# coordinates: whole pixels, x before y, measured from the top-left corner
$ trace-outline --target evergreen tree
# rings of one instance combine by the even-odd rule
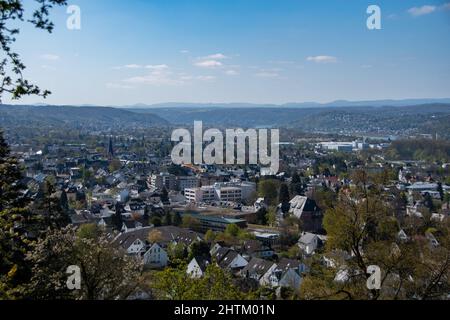
[[[69,204],[66,192],[63,190],[61,194],[60,201],[60,205],[67,213],[69,210]]]
[[[150,221],[152,225],[153,223],[154,227],[158,227],[162,226],[162,219],[158,216],[153,216],[150,220]]]
[[[10,150],[0,130],[0,299],[18,298],[23,294],[22,289],[22,285],[26,283],[29,277],[30,268],[25,259],[25,254],[29,247],[32,235],[33,226],[35,222],[34,218],[26,208],[27,204],[27,200],[23,195],[24,188],[19,184],[22,177],[17,160],[10,155]]]
[[[432,213],[435,209],[435,205],[434,207],[433,199],[429,193],[425,193],[424,197],[424,206],[430,210]]]
[[[70,219],[67,212],[62,208],[60,198],[57,197],[56,193],[56,189],[53,183],[50,178],[47,178],[41,186],[38,194],[38,198],[34,202],[32,208],[33,213],[38,214],[41,219],[42,223],[42,229],[58,229],[62,228],[66,226],[70,223]]]
[[[283,183],[280,188],[279,195],[279,202],[281,203],[281,207],[282,211],[284,214],[288,213],[288,212],[290,208],[290,197],[289,190],[287,185]]]
[[[297,195],[303,195],[305,190],[305,185],[302,180],[302,179],[298,173],[294,173],[294,175],[293,175],[290,187],[290,191],[292,196]]]
[[[204,241],[197,241],[193,243],[192,244],[189,250],[189,255],[188,260],[192,260],[193,258],[198,257],[209,258],[210,256],[210,247],[208,243]]]
[[[164,204],[169,203],[169,198],[167,189],[164,187],[161,194],[161,202]]]
[[[292,177],[292,181],[291,182],[292,184],[301,183],[301,181],[300,177],[297,172],[295,172]]]
[[[262,208],[256,212],[256,215],[257,223],[261,225],[266,225],[267,223],[267,213],[268,215],[267,209],[263,208]]]
[[[438,184],[437,191],[439,192],[441,201],[444,201],[444,195],[445,197],[443,187],[441,182],[438,182]]]
[[[171,226],[173,224],[172,217],[172,213],[170,212],[166,212],[165,216],[164,217],[163,224],[167,226]]]
[[[115,212],[113,216],[112,215],[112,220],[113,226],[117,229],[115,230],[121,230],[123,225],[123,221],[122,214],[124,210],[123,211],[123,206],[121,203],[117,202],[115,206]]]
[[[173,223],[174,226],[178,226],[182,225],[183,221],[181,216],[178,212],[174,214]]]
[[[269,205],[276,205],[277,197],[278,193],[279,181],[274,179],[266,179],[268,180],[263,180],[259,182],[258,189],[258,195],[261,197],[266,199]]]

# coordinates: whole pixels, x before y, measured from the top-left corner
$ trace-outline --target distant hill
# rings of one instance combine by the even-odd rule
[[[440,99],[414,99],[392,100],[375,100],[357,101],[339,100],[327,103],[307,102],[298,103],[296,102],[277,105],[278,104],[263,104],[241,103],[192,103],[174,102],[148,105],[141,103],[129,106],[123,106],[124,109],[157,109],[161,108],[165,109],[170,108],[198,108],[202,109],[209,108],[229,108],[233,109],[242,108],[304,108],[316,108],[339,107],[372,107],[393,106],[397,107],[402,106],[412,106],[428,104],[450,104],[450,98],[444,98]]]
[[[450,104],[434,104],[402,106],[349,106],[345,107],[335,106],[302,108],[284,107],[279,106],[275,107],[252,105],[245,107],[236,103],[234,107],[206,106],[201,107],[194,105],[177,107],[170,104],[163,108],[152,108],[138,107],[125,109],[105,107],[43,106],[32,106],[0,105],[0,127],[48,126],[52,127],[81,128],[92,130],[143,128],[167,126],[192,126],[195,121],[203,121],[206,126],[212,126],[222,128],[262,128],[293,128],[308,132],[321,132],[347,134],[381,134],[386,135],[423,134],[438,134],[442,137],[450,137]]]
[[[61,126],[99,128],[122,126],[137,127],[164,126],[168,125],[168,121],[156,115],[150,113],[142,114],[138,114],[129,110],[105,107],[84,107],[62,106],[49,106],[45,105],[37,106],[0,105],[0,126],[20,126],[45,124],[57,127]]]
[[[163,118],[175,125],[193,125],[194,120],[203,121],[205,125],[223,127],[286,127],[296,128],[308,131],[342,133],[369,132],[373,133],[382,132],[388,132],[392,134],[403,133],[433,133],[437,132],[445,136],[450,136],[450,104],[425,104],[427,105],[377,107],[333,107],[311,108],[257,108],[225,108],[199,107],[136,109],[129,109],[143,114],[150,112]]]

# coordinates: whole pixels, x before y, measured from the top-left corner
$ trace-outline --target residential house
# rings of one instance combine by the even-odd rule
[[[311,255],[317,250],[321,243],[321,241],[318,235],[312,233],[304,232],[303,232],[298,242],[298,245],[303,252],[307,255]]]
[[[203,277],[209,264],[211,263],[210,259],[208,259],[204,257],[194,257],[190,262],[188,266],[187,267],[187,274],[192,278],[197,279]]]
[[[240,273],[242,277],[249,279],[253,279],[257,281],[261,286],[271,286],[271,277],[273,272],[277,266],[275,263],[265,260],[258,258],[252,258],[249,262]]]
[[[240,254],[230,248],[226,248],[222,247],[217,250],[212,256],[212,259],[223,269],[230,270],[234,272],[240,270],[245,267],[248,263]]]
[[[247,240],[246,242],[245,240],[242,250],[242,252],[245,257],[260,258],[272,258],[275,253],[271,246],[267,244],[263,244],[263,243],[257,240]]]
[[[157,243],[155,243],[151,245],[151,246],[145,253],[143,256],[143,261],[145,266],[152,268],[162,268],[167,266],[168,262],[169,261],[167,252]]]
[[[218,243],[215,243],[212,248],[211,247],[210,254],[211,256],[215,255],[216,252],[221,248],[223,247]]]
[[[323,228],[322,224],[323,218],[323,214],[321,210],[317,205],[315,201],[304,196],[295,196],[290,202],[290,208],[289,213],[293,214],[296,217],[301,220],[304,231],[314,233],[323,233]]]
[[[143,224],[140,222],[132,220],[127,220],[129,221],[124,221],[121,230],[123,232],[130,232],[143,227]]]
[[[284,258],[280,260],[275,269],[273,269],[270,279],[272,287],[288,287],[294,290],[299,290],[302,280],[302,273],[306,272],[307,268],[304,264],[297,260],[287,259]]]
[[[146,227],[139,229],[122,233],[114,239],[113,244],[124,249],[127,253],[131,255],[135,255],[139,256],[147,251],[148,241],[147,239],[150,232],[153,228],[151,227]]]

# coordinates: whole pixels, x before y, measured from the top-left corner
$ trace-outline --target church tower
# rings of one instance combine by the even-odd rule
[[[114,150],[112,138],[111,136],[109,140],[108,153],[108,158],[110,159],[114,158]]]

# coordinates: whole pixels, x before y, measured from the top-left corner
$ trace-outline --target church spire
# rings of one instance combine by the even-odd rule
[[[110,135],[109,141],[108,152],[108,156],[109,158],[113,158],[114,156],[114,151],[112,138]]]

